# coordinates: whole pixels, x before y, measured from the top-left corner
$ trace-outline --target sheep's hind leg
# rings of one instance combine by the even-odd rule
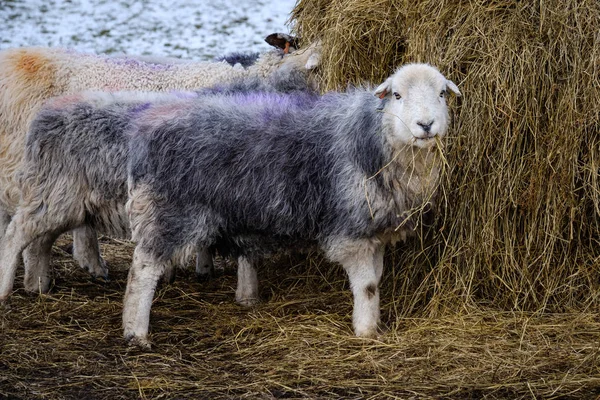
[[[88,226],[83,226],[72,230],[73,240],[73,256],[82,268],[88,271],[92,277],[97,278],[108,279],[108,269],[105,262],[101,256],[97,238],[97,234],[95,230]]]
[[[148,336],[150,313],[152,302],[157,284],[165,269],[166,264],[157,262],[156,258],[140,249],[139,244],[134,251],[132,266],[129,271],[128,280],[123,306],[123,319],[124,339],[131,345],[137,346],[149,350],[151,347]]]
[[[50,266],[52,246],[59,234],[51,233],[46,233],[33,241],[23,252],[23,260],[25,269],[24,284],[25,290],[34,293],[46,293],[50,290],[51,277]]]
[[[259,303],[257,271],[249,260],[244,257],[238,257],[238,268],[237,272],[238,280],[236,292],[236,302],[243,306],[249,307]]]
[[[0,302],[4,302],[8,297],[13,288],[16,269],[18,265],[22,251],[32,242],[38,237],[48,232],[47,228],[41,220],[37,219],[31,214],[25,215],[23,213],[17,212],[8,226],[5,235],[0,242]]]
[[[202,282],[210,280],[214,277],[214,266],[211,251],[210,253],[209,249],[203,246],[199,246],[197,249],[196,266],[196,276],[198,281]]]
[[[4,210],[0,208],[0,240],[3,238],[7,228],[11,221],[11,217],[9,213]]]
[[[177,272],[177,268],[175,265],[171,264],[166,266],[165,265],[164,271],[162,275],[162,282],[170,285],[174,283],[176,279]]]

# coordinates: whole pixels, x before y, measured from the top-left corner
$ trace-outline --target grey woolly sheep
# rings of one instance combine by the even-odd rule
[[[215,246],[220,253],[238,257],[240,266],[247,270],[259,258],[280,250],[319,247],[330,261],[340,263],[347,272],[354,298],[353,326],[357,336],[368,337],[376,335],[379,316],[379,282],[382,276],[384,245],[397,239],[418,210],[426,208],[436,190],[441,159],[437,142],[447,131],[449,118],[446,102],[448,90],[460,95],[458,88],[435,68],[425,64],[410,64],[400,68],[374,91],[358,88],[347,93],[328,93],[316,100],[294,95],[254,93],[223,95],[210,101],[194,100],[153,108],[139,117],[140,123],[130,139],[128,212],[130,216],[133,239],[137,242],[124,300],[123,321],[125,340],[143,347],[150,347],[147,336],[151,303],[158,278],[171,263],[187,259],[196,246]]]
[[[286,55],[280,50],[268,52],[260,55],[255,63],[245,68],[238,64],[231,65],[226,62],[185,62],[162,59],[158,62],[145,62],[143,58],[121,56],[113,57],[83,54],[68,50],[53,48],[30,48],[0,50],[0,236],[1,238],[19,202],[20,191],[14,176],[22,161],[26,133],[31,122],[43,103],[52,97],[91,89],[106,90],[145,90],[149,91],[190,90],[246,79],[265,79],[277,71],[286,70],[304,70],[306,64],[316,51],[313,46],[305,51],[299,51]],[[99,253],[95,232],[85,225],[74,230],[74,258],[94,276],[106,277],[107,269]],[[27,290],[35,292],[48,290],[46,279],[32,279],[26,286]],[[200,254],[197,272],[207,274],[210,268],[201,268],[212,263],[209,254]],[[33,243],[31,249],[25,249],[24,258],[26,262],[33,257],[27,251],[39,252],[32,247],[44,245]],[[280,37],[275,44],[283,46]]]
[[[53,98],[40,111],[32,122],[18,176],[21,200],[17,209],[15,219],[32,212],[37,215],[30,218],[24,227],[31,240],[18,246],[25,246],[35,239],[39,246],[29,246],[25,254],[25,287],[48,287],[50,282],[49,262],[52,244],[60,233],[83,226],[100,230],[110,236],[129,237],[129,224],[124,211],[126,199],[128,132],[143,110],[147,110],[164,103],[172,104],[191,98],[203,98],[208,102],[213,97],[226,93],[271,92],[297,92],[299,96],[310,98],[316,97],[309,89],[306,75],[298,69],[280,69],[264,80],[256,77],[243,78],[232,84],[191,92],[156,93],[148,92],[85,92]],[[5,297],[12,288],[13,273],[9,276],[0,273],[0,286],[5,285]],[[201,247],[198,251],[200,262],[213,263],[207,247]],[[236,297],[239,303],[249,305],[257,300],[249,294]],[[12,223],[7,234],[1,241],[13,241]],[[243,271],[240,276],[242,289],[249,286],[243,279],[249,275]],[[256,287],[250,274],[251,287]]]

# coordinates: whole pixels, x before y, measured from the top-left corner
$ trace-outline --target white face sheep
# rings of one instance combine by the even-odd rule
[[[314,48],[286,55],[281,51],[269,52],[261,55],[255,63],[245,68],[239,64],[231,65],[225,62],[172,62],[168,59],[161,59],[160,63],[147,63],[132,57],[113,57],[89,55],[61,49],[21,48],[0,51],[0,237],[2,237],[20,198],[20,190],[15,179],[15,172],[21,165],[26,132],[32,120],[43,103],[51,97],[90,89],[111,90],[154,90],[158,91],[194,89],[226,83],[242,78],[253,77],[265,79],[276,71],[287,69],[302,69],[314,52]],[[74,255],[78,262],[94,276],[103,278],[108,272],[99,254],[95,232],[86,226],[74,230]],[[35,243],[24,252],[25,263],[35,259],[39,263],[47,263],[49,247],[41,242]],[[47,292],[49,283],[47,277],[32,278],[26,282],[26,289],[33,292]],[[199,252],[197,272],[208,273],[209,269],[201,267],[212,262],[207,252]],[[35,266],[34,270],[44,270],[48,267]],[[280,45],[286,41],[275,37]]]
[[[387,98],[392,100],[384,111],[394,117],[388,122],[392,124],[391,130],[397,135],[389,138],[390,144],[397,147],[407,143],[423,148],[435,145],[435,137],[443,137],[448,125],[448,113],[446,107],[433,107],[434,98],[442,105],[445,105],[447,95],[449,90],[456,94],[460,93],[456,85],[452,81],[447,81],[441,76],[431,76],[427,79],[423,79],[421,70],[413,68],[406,68],[390,77],[376,89],[375,94],[383,99]]]
[[[230,94],[211,98],[210,102],[191,100],[175,105],[164,105],[143,112],[130,139],[130,158],[128,170],[129,201],[128,206],[133,238],[137,242],[124,300],[123,321],[125,340],[143,347],[149,347],[148,334],[150,309],[158,277],[170,264],[187,257],[196,246],[215,246],[221,254],[236,256],[247,270],[257,258],[286,249],[319,246],[329,260],[340,263],[347,272],[354,298],[353,324],[356,335],[367,337],[376,336],[379,317],[379,282],[382,276],[384,246],[398,235],[414,210],[429,202],[437,185],[440,157],[431,147],[435,138],[444,136],[448,125],[447,106],[443,96],[448,89],[459,95],[457,87],[427,64],[411,64],[398,69],[375,93],[360,88],[346,93],[328,93],[314,101],[295,95],[254,93]]]

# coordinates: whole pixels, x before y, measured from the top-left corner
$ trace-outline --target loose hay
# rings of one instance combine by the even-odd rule
[[[295,10],[296,29],[307,40],[322,38],[324,49],[322,80],[326,88],[345,87],[348,82],[379,81],[395,66],[408,61],[429,61],[460,85],[464,98],[451,106],[456,110],[447,149],[448,166],[440,195],[441,216],[433,231],[388,253],[382,291],[382,319],[387,330],[380,340],[364,340],[351,337],[351,296],[343,271],[324,262],[319,256],[277,258],[259,270],[262,304],[248,311],[234,304],[235,270],[227,264],[224,275],[207,284],[195,283],[190,270],[179,277],[175,285],[158,289],[150,320],[154,352],[142,353],[126,348],[121,339],[121,305],[133,245],[104,238],[102,248],[111,268],[111,282],[91,282],[64,251],[66,242],[55,248],[56,284],[51,295],[27,296],[18,285],[9,310],[0,311],[0,398],[26,399],[233,398],[590,398],[600,395],[600,319],[598,312],[600,252],[600,120],[600,4],[596,1],[487,1],[458,2],[367,0],[301,0]]]
[[[404,398],[512,398],[551,397],[588,398],[600,394],[600,318],[594,313],[551,314],[539,315],[490,309],[435,318],[399,318],[391,294],[394,290],[393,271],[388,270],[383,291],[383,319],[388,331],[377,341],[351,337],[351,297],[343,272],[312,255],[307,264],[295,257],[279,257],[278,266],[269,263],[260,271],[262,304],[248,311],[234,304],[235,271],[228,264],[223,275],[208,284],[195,283],[192,270],[183,272],[174,285],[158,289],[151,317],[152,353],[144,353],[126,347],[121,338],[121,309],[127,269],[131,259],[133,245],[104,239],[100,245],[111,267],[112,279],[106,284],[90,281],[62,249],[55,246],[56,284],[51,295],[29,296],[18,286],[9,310],[0,313],[0,398],[21,399],[91,399],[188,398],[192,399],[273,398],[371,399]]]

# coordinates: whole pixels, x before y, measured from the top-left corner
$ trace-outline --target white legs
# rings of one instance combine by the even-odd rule
[[[238,280],[236,292],[236,301],[241,305],[249,307],[255,305],[259,302],[258,289],[258,279],[256,270],[249,260],[244,257],[238,257],[238,270],[237,272]]]
[[[330,259],[341,263],[348,275],[354,300],[353,317],[353,326],[356,335],[362,337],[376,337],[380,317],[379,286],[383,270],[383,245],[370,241],[338,241],[325,250]],[[59,232],[52,231],[39,235],[33,225],[28,224],[33,220],[25,221],[22,215],[17,214],[9,224],[5,237],[0,242],[0,302],[6,300],[13,288],[14,278],[20,255],[24,248],[31,243],[36,245],[24,252],[29,267],[26,271],[25,285],[27,290],[45,292],[49,285],[50,279],[47,266],[51,247]],[[134,252],[133,261],[128,277],[128,282],[123,304],[123,320],[124,338],[131,343],[146,349],[150,348],[148,333],[151,306],[158,281],[170,264],[158,262],[153,256],[145,252],[138,246]],[[257,273],[250,260],[244,257],[238,257],[238,286],[236,292],[236,302],[249,307],[259,301]]]
[[[169,285],[174,283],[176,278],[176,266],[172,264],[168,264],[170,265],[165,266],[164,272],[162,276],[162,279],[163,283],[169,284]]]
[[[212,256],[211,252],[206,248],[202,246],[198,246],[197,250],[196,267],[196,275],[199,281],[207,281],[211,279],[214,275],[214,268]]]
[[[360,337],[377,337],[380,314],[379,284],[383,273],[383,264],[384,246],[377,242],[365,240],[339,240],[327,247],[326,252],[331,260],[341,263],[348,275],[354,300],[353,315],[353,326],[356,335]],[[124,338],[130,343],[146,349],[150,348],[148,334],[150,311],[156,285],[166,266],[158,262],[149,254],[143,252],[138,245],[135,250],[133,263],[129,272],[128,281],[124,302],[123,315]],[[238,286],[236,292],[236,302],[246,306],[250,306],[259,302],[257,272],[248,258],[238,257]]]
[[[338,243],[328,250],[328,257],[341,263],[348,275],[354,300],[353,315],[353,326],[356,335],[360,337],[376,337],[380,314],[379,285],[383,270],[383,258],[384,246],[365,241],[354,242]]]
[[[100,254],[96,231],[92,228],[88,226],[83,226],[72,231],[73,239],[73,256],[82,268],[86,270],[95,278],[108,278],[108,269],[105,262],[100,255]]]
[[[150,343],[148,339],[148,331],[151,305],[158,280],[162,276],[166,265],[157,263],[154,258],[143,252],[138,246],[134,251],[133,262],[129,271],[128,280],[123,306],[123,319],[124,339],[132,345],[136,345],[146,349],[150,349]]]
[[[35,293],[47,293],[50,288],[51,278],[50,263],[52,246],[58,235],[50,234],[44,234],[35,240],[28,246],[25,249],[22,254],[25,268],[24,285],[25,290]]]
[[[11,221],[6,230],[5,235],[0,242],[0,303],[7,299],[13,288],[16,269],[20,260],[21,253],[25,247],[35,239],[36,235],[26,229],[25,222],[22,215],[17,214]]]
[[[51,270],[50,266],[52,246],[58,235],[47,231],[36,239],[30,240],[46,229],[42,218],[30,218],[27,222],[22,215],[17,214],[11,223],[10,215],[0,210],[0,266],[0,300],[5,299],[13,288],[15,271],[19,261],[19,255],[15,256],[14,252],[22,251],[23,261],[25,269],[24,284],[25,290],[36,293],[45,293],[49,290],[51,281]],[[95,231],[91,228],[83,227],[73,230],[73,255],[82,267],[88,270],[92,276],[107,278],[108,270],[100,255]]]
[[[157,284],[167,265],[157,262],[155,258],[143,251],[137,246],[134,252],[133,262],[129,272],[127,286],[123,306],[123,320],[124,338],[129,344],[138,346],[144,349],[150,349],[151,345],[148,336],[150,313],[152,302]],[[238,287],[236,293],[236,300],[243,305],[249,306],[258,303],[258,284],[256,271],[248,259],[239,256],[238,277]]]

